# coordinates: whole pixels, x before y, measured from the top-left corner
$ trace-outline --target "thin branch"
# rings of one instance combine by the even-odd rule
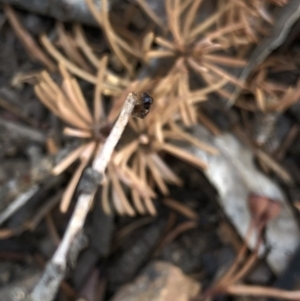
[[[0,214],[0,225],[2,224],[8,219],[20,208],[28,201],[29,201],[34,194],[39,190],[39,186],[37,185],[33,185],[31,188],[20,195]]]
[[[121,113],[105,143],[94,160],[91,172],[95,172],[95,178],[91,179],[95,181],[89,181],[90,187],[82,190],[73,213],[69,224],[60,245],[50,261],[47,265],[45,272],[39,282],[34,289],[30,296],[33,301],[52,301],[55,296],[60,284],[66,273],[68,253],[73,245],[73,243],[80,234],[84,224],[85,220],[93,201],[97,186],[103,182],[103,176],[115,147],[119,140],[127,124],[134,107],[136,100],[134,93],[129,93],[123,106]],[[86,173],[83,177],[87,175]]]
[[[1,118],[0,119],[0,127],[4,127],[7,131],[11,131],[14,135],[27,139],[29,139],[42,144],[46,142],[46,136],[43,132],[28,126],[15,122],[5,120]],[[2,136],[3,134],[3,129],[1,132]]]
[[[106,141],[102,149],[100,150],[93,163],[93,169],[102,174],[103,174],[108,163],[111,157],[112,153],[122,134],[128,122],[136,101],[136,97],[134,93],[129,93],[124,104],[119,117],[111,132]]]

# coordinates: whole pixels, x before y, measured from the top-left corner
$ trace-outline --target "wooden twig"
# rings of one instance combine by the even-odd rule
[[[0,225],[1,225],[8,219],[19,209],[39,190],[39,185],[33,185],[32,187],[20,195],[0,214]]]
[[[136,100],[134,93],[129,93],[124,104],[119,117],[116,122],[111,132],[102,148],[96,156],[92,165],[92,167],[86,170],[79,185],[80,194],[74,211],[67,229],[59,246],[46,268],[42,277],[34,289],[30,296],[32,301],[52,301],[54,298],[59,287],[61,281],[64,277],[66,272],[68,255],[70,251],[70,249],[75,247],[74,242],[81,232],[87,215],[93,201],[93,199],[99,184],[101,184],[104,177],[104,173],[110,160],[112,154],[127,124],[134,107]]]
[[[42,144],[46,142],[46,136],[43,132],[26,125],[15,122],[5,120],[1,118],[0,119],[0,126],[4,127],[6,130],[12,132],[14,135],[19,136],[26,139],[31,140],[38,143],[42,143]]]

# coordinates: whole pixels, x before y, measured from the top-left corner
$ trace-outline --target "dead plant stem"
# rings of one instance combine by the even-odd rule
[[[97,186],[91,189],[88,193],[84,192],[80,194],[74,211],[66,231],[59,246],[51,260],[48,264],[43,276],[33,291],[31,297],[33,301],[43,300],[44,301],[52,301],[58,289],[60,282],[64,277],[67,265],[67,257],[73,242],[82,229],[88,212],[91,207]],[[129,93],[123,106],[119,117],[105,143],[96,156],[92,165],[92,169],[103,177],[106,168],[110,160],[112,154],[127,124],[135,104],[136,99],[133,93]],[[52,282],[52,285],[45,286],[54,278],[52,277],[56,277],[56,282]]]

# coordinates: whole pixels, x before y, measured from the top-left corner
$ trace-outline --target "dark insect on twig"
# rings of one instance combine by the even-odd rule
[[[143,92],[145,93],[137,94],[135,94],[136,98],[136,103],[132,113],[132,116],[143,119],[146,117],[149,112],[153,101],[152,97],[147,93]]]

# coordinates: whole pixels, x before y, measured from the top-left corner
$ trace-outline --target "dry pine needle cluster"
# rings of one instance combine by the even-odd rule
[[[125,16],[122,22],[108,13],[108,0],[101,1],[101,9],[97,8],[92,0],[85,0],[88,6],[104,35],[111,52],[98,55],[97,46],[90,43],[82,26],[74,23],[68,31],[63,23],[58,22],[56,28],[56,40],[50,39],[45,33],[40,37],[42,60],[48,69],[38,74],[35,86],[36,94],[43,104],[66,124],[63,133],[83,142],[57,164],[52,171],[55,175],[61,174],[75,162],[79,161],[63,196],[60,207],[62,212],[67,211],[82,173],[102,146],[111,130],[126,96],[130,91],[138,94],[146,92],[154,99],[150,114],[144,119],[132,118],[109,163],[102,189],[102,205],[106,213],[110,214],[113,210],[121,215],[150,214],[155,215],[156,211],[153,201],[157,195],[155,187],[165,196],[169,193],[168,184],[181,185],[182,181],[164,159],[167,153],[203,170],[207,167],[202,161],[180,148],[180,143],[190,143],[212,154],[219,153],[215,148],[193,137],[186,129],[200,122],[204,124],[215,134],[219,133],[218,129],[201,111],[201,103],[209,100],[212,92],[221,99],[230,99],[231,87],[241,87],[245,91],[235,104],[248,110],[275,111],[283,111],[298,99],[299,90],[298,85],[289,88],[272,83],[268,78],[267,68],[278,67],[278,57],[271,58],[259,67],[251,81],[245,84],[240,82],[235,72],[246,66],[248,51],[266,35],[274,22],[268,9],[272,5],[285,5],[287,1],[264,1],[258,0],[249,2],[240,0],[218,1],[218,5],[212,9],[206,0],[164,0],[167,24],[155,14],[145,0],[136,0],[141,9],[139,13],[146,14],[151,21],[138,31],[130,31],[131,18]],[[146,76],[140,77],[141,70],[146,70],[147,66],[155,63],[164,66],[164,61],[172,63],[164,75],[152,76],[150,71]],[[27,33],[19,27],[19,21],[8,6],[7,12],[13,26],[23,42]],[[92,100],[87,97],[82,87],[83,80],[93,86],[94,95]],[[35,51],[38,46],[31,43],[30,50]],[[122,72],[112,71],[117,69]],[[197,85],[193,84],[196,79]]]

